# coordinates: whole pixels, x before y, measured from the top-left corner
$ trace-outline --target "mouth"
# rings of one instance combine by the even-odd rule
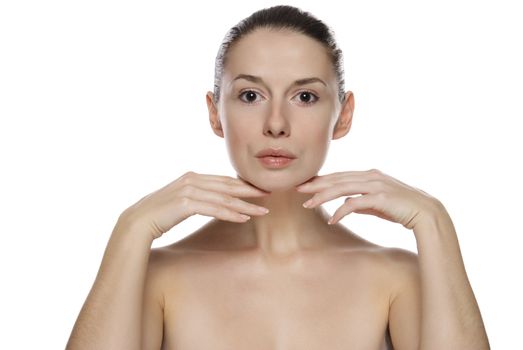
[[[260,161],[265,167],[274,169],[281,168],[285,167],[291,164],[294,160],[294,158],[292,158],[281,156],[275,156],[267,155],[269,156],[257,157]]]
[[[295,159],[296,157],[293,153],[288,150],[282,148],[276,149],[272,148],[268,148],[263,150],[262,150],[256,154],[256,157],[261,158],[267,157],[278,158],[282,158]]]

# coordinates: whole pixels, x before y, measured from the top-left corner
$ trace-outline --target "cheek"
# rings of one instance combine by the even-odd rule
[[[303,131],[304,136],[307,138],[308,142],[319,148],[323,148],[330,140],[330,133],[331,133],[329,125],[326,123],[315,123],[314,125],[310,125],[307,129]]]
[[[229,120],[223,128],[226,140],[228,144],[234,145],[238,146],[246,144],[250,138],[249,136],[254,130],[252,123],[249,123],[245,121],[239,120]]]
[[[242,162],[249,148],[249,142],[252,138],[251,135],[253,131],[253,127],[246,122],[238,119],[234,119],[228,118],[223,127],[225,141],[229,156],[234,165],[237,161]]]
[[[317,124],[315,128],[310,130],[307,135],[307,140],[303,140],[308,144],[309,153],[313,159],[321,164],[325,161],[328,151],[330,144],[331,137],[330,133],[331,133],[329,125],[325,123]]]

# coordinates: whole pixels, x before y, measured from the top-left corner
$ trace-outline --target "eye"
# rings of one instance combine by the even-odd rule
[[[300,99],[303,104],[308,105],[315,103],[319,98],[317,95],[309,91],[302,91],[296,96],[300,98]],[[248,104],[253,104],[256,102],[256,98],[258,94],[256,91],[252,90],[244,90],[239,94],[239,98],[244,102]],[[243,97],[247,98],[246,99],[246,100],[242,98]]]
[[[303,103],[309,105],[307,104],[312,104],[318,100],[319,99],[318,96],[317,96],[311,92],[307,91],[301,91],[298,96],[299,96]],[[312,95],[313,101],[311,102],[310,100]],[[304,100],[301,98],[303,98],[307,101],[302,101]]]
[[[239,97],[242,101],[247,103],[248,104],[252,104],[255,102],[257,94],[257,92],[253,90],[245,90],[239,94]],[[247,97],[247,101],[246,101],[241,97],[245,95]]]

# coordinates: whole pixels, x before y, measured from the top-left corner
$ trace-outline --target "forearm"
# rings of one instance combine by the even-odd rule
[[[131,350],[140,348],[141,338],[142,303],[144,286],[148,262],[152,241],[144,235],[118,222],[115,227],[108,242],[97,277],[76,321],[66,348],[68,350],[93,349],[122,349]]]
[[[439,209],[423,221],[416,225],[413,230],[416,237],[421,277],[422,314],[420,350],[442,349],[479,350],[490,349],[487,336],[478,305],[468,279],[459,246],[458,240],[453,223],[445,208],[441,205]]]

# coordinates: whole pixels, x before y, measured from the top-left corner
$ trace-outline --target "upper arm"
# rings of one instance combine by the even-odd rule
[[[160,251],[157,249],[151,249],[144,289],[143,302],[142,325],[142,342],[141,349],[160,349],[162,346],[163,333],[164,307],[164,301],[161,281],[160,268]]]
[[[403,350],[418,349],[421,329],[421,296],[420,273],[417,254],[400,248],[395,248],[392,255],[394,260],[394,289],[390,299],[389,320],[389,328],[392,342],[395,350]]]

